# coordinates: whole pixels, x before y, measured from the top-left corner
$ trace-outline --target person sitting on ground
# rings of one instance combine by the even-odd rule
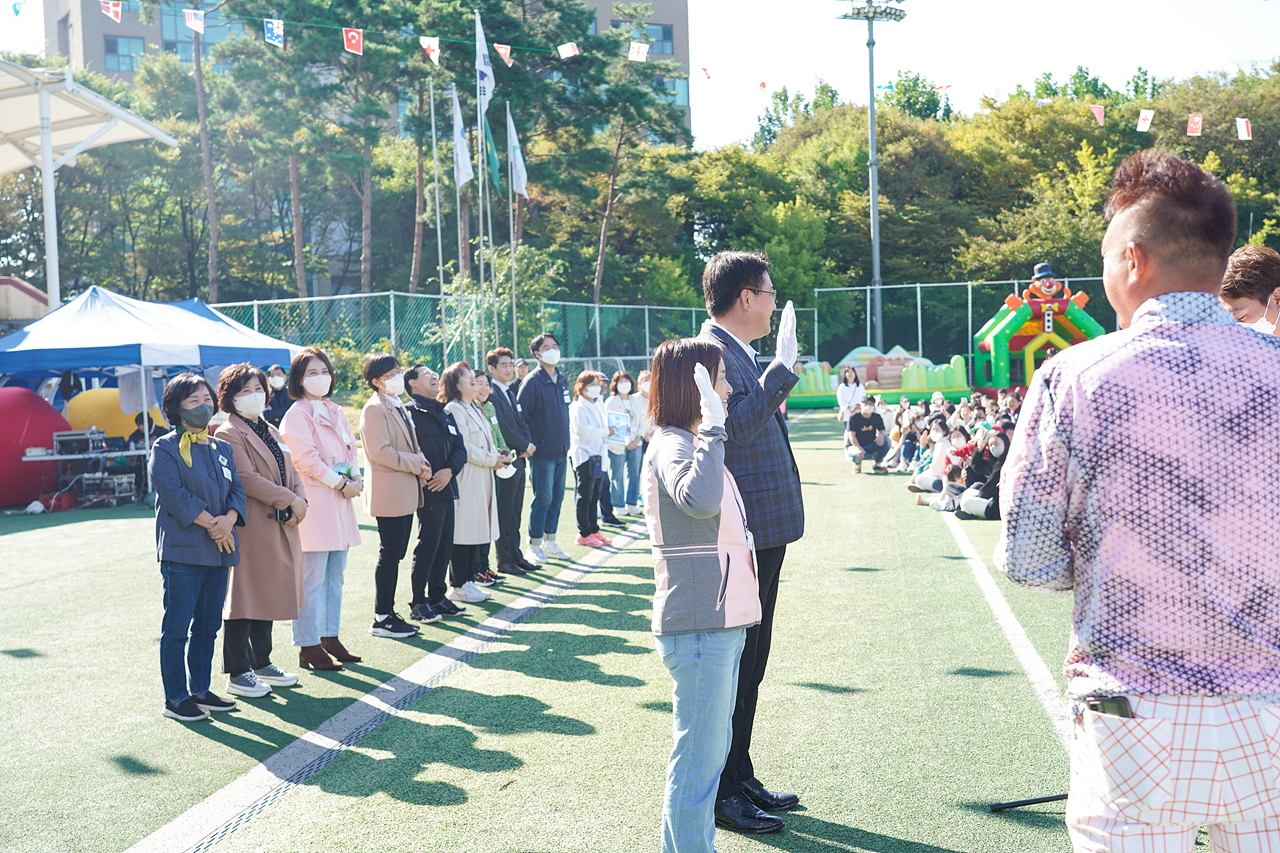
[[[973,517],[991,520],[1000,520],[999,499],[999,488],[1002,470],[1009,445],[1009,437],[999,432],[994,432],[989,435],[983,455],[993,460],[985,480],[971,484],[961,496],[959,510]]]
[[[1251,245],[1239,248],[1229,257],[1218,299],[1239,323],[1246,324],[1263,334],[1280,335],[1280,254],[1271,248]]]
[[[941,492],[943,488],[943,476],[946,469],[947,457],[953,447],[947,436],[945,415],[935,413],[929,421],[929,435],[931,443],[931,455],[928,468],[916,475],[907,485],[908,490],[919,492]]]
[[[958,464],[962,466],[968,465],[974,451],[975,446],[967,429],[963,425],[957,424],[949,432],[949,438],[952,446],[949,452],[948,464]]]
[[[860,402],[858,411],[849,417],[846,426],[846,436],[849,457],[854,466],[853,473],[860,474],[862,460],[869,457],[873,460],[875,473],[886,473],[887,469],[881,464],[889,449],[884,422],[880,414],[875,413],[874,398],[864,397]]]
[[[959,500],[965,489],[963,482],[963,466],[954,463],[947,466],[945,474],[946,478],[942,492],[931,497],[921,494],[917,496],[917,505],[928,506],[940,512],[955,512],[959,507]]]

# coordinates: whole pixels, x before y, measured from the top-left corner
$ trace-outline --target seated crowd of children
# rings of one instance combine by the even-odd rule
[[[999,519],[998,493],[1001,470],[1022,403],[1017,392],[1000,390],[995,400],[977,392],[956,404],[947,402],[941,393],[935,392],[930,401],[913,405],[905,394],[893,409],[882,399],[865,394],[840,408],[840,416],[845,425],[845,454],[860,475],[863,461],[871,460],[874,473],[893,471],[910,475],[906,488],[920,494],[916,502],[940,511],[955,512],[979,518]]]

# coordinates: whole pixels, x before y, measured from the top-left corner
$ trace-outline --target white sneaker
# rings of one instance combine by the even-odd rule
[[[254,670],[254,674],[261,683],[275,687],[287,687],[297,685],[299,676],[281,670],[273,663],[269,663],[266,667]]]
[[[234,695],[252,698],[260,698],[272,692],[271,687],[258,679],[252,670],[241,674],[229,676],[227,691]]]
[[[529,563],[539,566],[544,565],[548,560],[541,546],[532,546],[524,553],[524,560]]]
[[[559,560],[570,560],[570,557],[557,543],[553,542],[545,542],[542,549],[548,558]]]
[[[482,602],[492,597],[490,593],[477,587],[473,582],[469,581],[459,588],[453,588],[448,592],[447,597],[455,601],[460,601],[474,603]]]
[[[641,516],[642,514],[641,508],[638,506],[632,506],[628,505],[626,509],[626,514],[632,516]]]

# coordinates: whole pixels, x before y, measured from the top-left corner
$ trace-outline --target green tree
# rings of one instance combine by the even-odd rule
[[[949,99],[940,93],[935,83],[921,75],[900,69],[896,78],[877,100],[879,106],[893,108],[921,119],[949,120],[953,112]]]

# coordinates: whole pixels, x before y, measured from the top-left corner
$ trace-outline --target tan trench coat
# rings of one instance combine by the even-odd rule
[[[287,527],[269,517],[273,510],[289,506],[296,496],[305,498],[304,488],[293,467],[288,449],[276,428],[268,425],[270,433],[281,445],[285,461],[286,482],[282,484],[274,455],[241,417],[233,414],[216,432],[216,438],[231,447],[238,475],[243,483],[246,497],[246,525],[238,529],[240,562],[231,569],[223,614],[223,619],[249,619],[279,621],[296,619],[304,600],[302,576],[302,549],[297,526]]]
[[[469,459],[457,479],[460,496],[455,502],[454,543],[462,545],[488,544],[498,539],[499,529],[494,472],[498,462],[499,453],[493,440],[491,423],[475,405],[456,400],[446,404],[445,410],[452,415],[463,437]]]
[[[382,392],[375,392],[362,409],[359,427],[366,461],[366,479],[362,496],[365,512],[372,517],[400,517],[414,514],[423,503],[422,485],[417,476],[424,458],[407,412],[401,407],[397,407]]]

